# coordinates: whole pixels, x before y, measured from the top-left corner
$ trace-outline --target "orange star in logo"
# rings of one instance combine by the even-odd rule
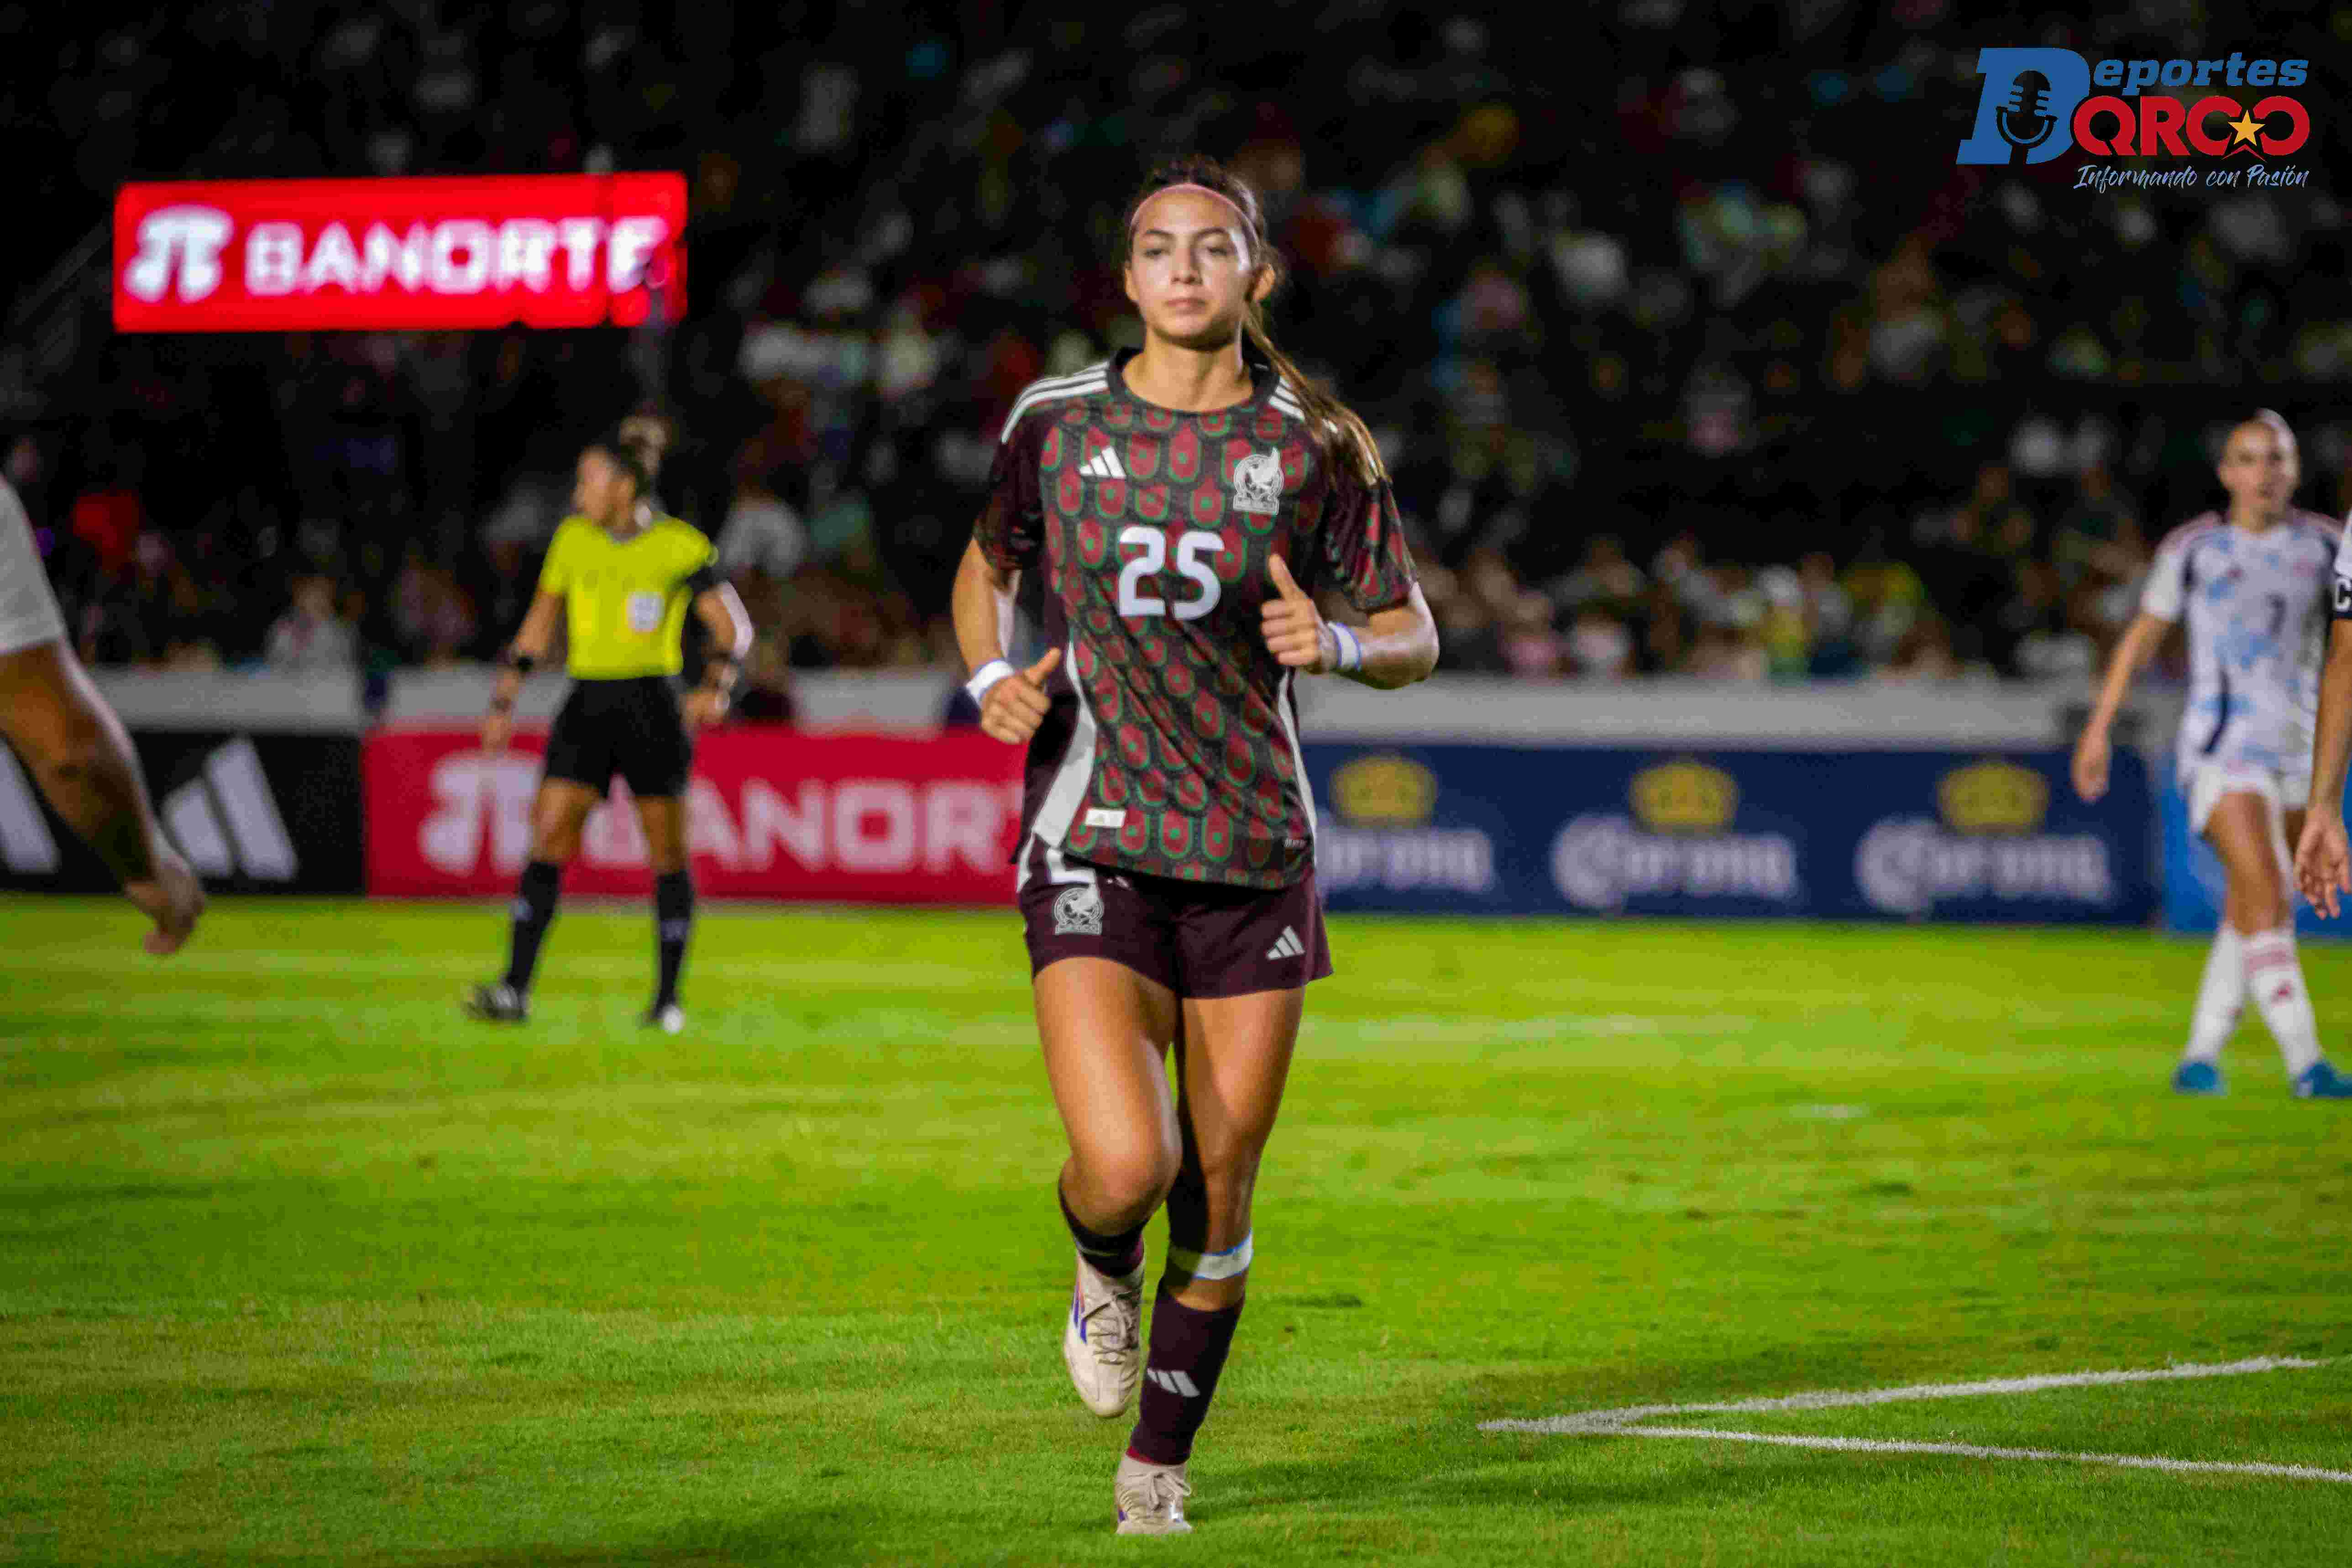
[[[2257,138],[2265,123],[2252,117],[2250,111],[2242,110],[2242,116],[2239,120],[2222,121],[2232,129],[2233,134],[2229,151],[2232,153],[2257,147]]]

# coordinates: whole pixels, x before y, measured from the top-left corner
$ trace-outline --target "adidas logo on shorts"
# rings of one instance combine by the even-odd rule
[[[1106,479],[1126,479],[1128,476],[1115,448],[1107,447],[1081,465],[1078,470],[1083,476]]]
[[[1306,956],[1306,949],[1293,928],[1285,926],[1276,943],[1266,952],[1267,959],[1279,959]]]

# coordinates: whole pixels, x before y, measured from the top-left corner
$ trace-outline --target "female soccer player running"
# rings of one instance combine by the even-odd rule
[[[2223,912],[2207,963],[2174,1088],[2185,1094],[2219,1094],[2224,1087],[2218,1061],[2250,991],[2282,1052],[2294,1094],[2305,1098],[2352,1098],[2352,1086],[2325,1060],[2294,942],[2286,845],[2300,830],[2312,784],[2312,724],[2329,570],[2341,530],[2328,520],[2289,505],[2300,474],[2295,439],[2281,416],[2263,409],[2231,431],[2217,472],[2231,500],[2226,515],[2209,512],[2173,531],[2159,548],[2137,617],[2118,646],[2073,763],[2074,783],[2087,801],[2105,793],[2110,756],[2108,731],[2130,679],[2175,622],[2187,617],[2192,682],[2177,743],[2179,782],[2187,795],[2191,826],[2215,847],[2228,876]]]
[[[663,446],[658,425],[633,417],[614,437],[586,448],[577,465],[572,514],[561,524],[546,557],[536,595],[509,651],[481,734],[483,747],[495,754],[508,743],[515,693],[547,649],[560,616],[566,618],[572,689],[554,721],[531,816],[532,847],[513,907],[509,963],[502,980],[473,989],[465,1005],[469,1016],[498,1022],[522,1022],[539,951],[557,909],[562,868],[577,854],[583,825],[617,773],[628,782],[656,876],[657,984],[644,1023],[675,1035],[684,1026],[677,988],[693,914],[684,805],[694,730],[719,720],[752,633],[749,616],[732,588],[717,573],[712,542],[689,524],[656,511],[651,492]],[[680,700],[672,686],[682,667],[681,632],[689,601],[719,649],[700,687]]]
[[[1317,819],[1297,738],[1293,680],[1334,672],[1387,689],[1425,677],[1438,648],[1377,448],[1359,418],[1309,384],[1266,338],[1260,307],[1280,275],[1252,191],[1211,161],[1192,158],[1156,172],[1129,212],[1124,277],[1145,326],[1144,348],[1024,390],[1003,429],[989,500],[954,586],[954,620],[986,732],[1029,748],[1018,883],[1047,1071],[1071,1148],[1056,1189],[1078,1256],[1064,1354],[1083,1402],[1112,1418],[1141,1390],[1140,1412],[1114,1481],[1119,1533],[1181,1533],[1189,1455],[1233,1342],[1252,1258],[1251,1199],[1262,1152],[1276,1116],[1308,982],[1330,973],[1312,869]],[[1005,662],[1003,629],[1020,574],[1041,574],[1048,652],[1025,671]],[[1167,1258],[1150,1323],[1148,1363],[1139,1363],[1144,1224],[1165,1204],[1170,1218]],[[1323,621],[1310,595],[1333,588],[1370,619],[1363,629]]]

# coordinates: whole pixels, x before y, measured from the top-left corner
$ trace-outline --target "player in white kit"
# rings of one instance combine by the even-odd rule
[[[154,921],[144,945],[159,957],[175,951],[187,940],[205,907],[205,898],[195,876],[164,837],[152,811],[130,737],[74,657],[25,512],[13,489],[0,480],[0,734],[26,766],[54,810],[98,852],[119,879],[128,899]],[[44,824],[0,823],[0,830],[47,835]],[[0,766],[14,766],[0,751]]]
[[[2160,545],[2136,618],[2116,649],[2074,759],[2074,782],[2085,800],[2106,790],[2111,722],[2135,671],[2155,651],[2172,625],[2185,619],[2191,667],[2189,692],[2176,746],[2178,780],[2187,796],[2191,826],[2215,847],[2228,877],[2224,904],[2173,1085],[2182,1094],[2222,1093],[2218,1060],[2250,994],[2280,1047],[2296,1097],[2352,1099],[2352,1086],[2325,1059],[2294,942],[2287,844],[2301,832],[2312,789],[2312,733],[2331,574],[2342,531],[2334,521],[2289,504],[2300,476],[2296,442],[2282,418],[2263,410],[2231,431],[2217,471],[2231,504],[2175,529]]]

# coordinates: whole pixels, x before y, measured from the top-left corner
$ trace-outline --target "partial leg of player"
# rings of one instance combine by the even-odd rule
[[[523,1022],[529,1017],[529,994],[542,943],[558,909],[562,868],[578,851],[582,826],[599,797],[593,789],[573,781],[550,778],[542,783],[534,801],[532,857],[524,868],[510,911],[509,963],[500,980],[473,988],[464,1003],[467,1016],[488,1022]]]
[[[656,987],[653,1002],[640,1022],[670,1034],[681,1033],[685,1020],[679,995],[679,984],[693,922],[695,896],[687,858],[686,819],[683,801],[676,796],[639,797],[635,803],[656,877]]]
[[[1076,1253],[1073,1302],[1063,1333],[1065,1363],[1083,1403],[1098,1416],[1115,1418],[1132,1405],[1141,1376],[1142,1230],[1176,1178],[1181,1146],[1162,1057],[1178,1028],[1178,1001],[1168,989],[1108,959],[1076,957],[1052,963],[1035,976],[1036,1003],[1049,1077],[1073,1152],[1057,1178],[1057,1197]]]
[[[2233,790],[2216,802],[2203,831],[2224,863],[2227,879],[2223,920],[2242,946],[2244,983],[2279,1047],[2293,1091],[2300,1099],[2352,1098],[2352,1089],[2326,1060],[2320,1048],[2315,1016],[2299,961],[2287,892],[2290,875],[2277,805],[2254,790]]]
[[[1276,1117],[1303,1009],[1303,989],[1184,1000],[1177,1056],[1182,1161],[1169,1199],[1169,1263],[1152,1310],[1149,1351],[1137,1421],[1114,1483],[1121,1533],[1171,1533],[1190,1530],[1181,1511],[1191,1490],[1188,1469],[1195,1437],[1213,1401],[1240,1321],[1253,1256],[1252,1199],[1260,1160]]]

